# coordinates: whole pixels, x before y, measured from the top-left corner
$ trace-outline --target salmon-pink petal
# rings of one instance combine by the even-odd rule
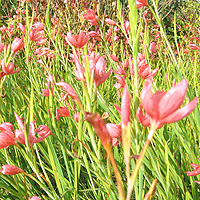
[[[29,127],[29,133],[28,137],[29,145],[32,146],[33,146],[33,145],[35,142],[36,137],[35,136],[35,131],[33,122],[30,122]]]
[[[157,69],[152,70],[147,78],[153,78],[156,74],[159,69],[160,68],[155,68]]]
[[[111,72],[111,68],[108,72],[109,73],[107,73],[102,76],[98,76],[98,74],[95,74],[95,80],[94,80],[97,86],[102,84],[104,81],[105,83],[105,81],[109,76]]]
[[[141,92],[141,97],[140,95],[141,103],[144,109],[147,113],[152,119],[157,119],[159,117],[158,108],[158,104],[155,94],[153,95],[152,96],[151,91],[152,81],[150,80],[146,80],[145,84]]]
[[[106,63],[103,56],[99,58],[96,64],[96,70],[95,71],[100,75],[105,73]]]
[[[75,58],[74,56],[75,62],[75,63],[78,73],[79,77],[81,80],[85,80],[84,71],[84,70],[79,61],[76,56]]]
[[[20,129],[21,129],[22,132],[26,131],[25,130],[24,122],[23,121],[19,116],[18,114],[14,113],[18,124]]]
[[[110,137],[114,138],[118,138],[121,137],[121,126],[113,123],[107,123],[106,125],[108,132],[110,136]]]
[[[10,135],[8,132],[4,131],[0,132],[0,149],[6,148],[10,146],[10,145],[14,145],[15,144],[14,135]]]
[[[60,82],[56,83],[56,85],[61,87],[62,88],[66,91],[67,95],[71,96],[74,100],[79,101],[80,101],[74,90],[71,86],[71,85],[68,84],[64,82]]]
[[[84,42],[84,33],[81,29],[80,32],[77,38],[77,43],[80,44],[83,42]]]
[[[186,105],[178,110],[174,112],[165,118],[160,121],[160,124],[164,124],[171,123],[178,121],[182,119],[188,115],[194,110],[197,105],[198,101],[198,97],[196,97],[196,98]]]
[[[136,115],[137,118],[140,123],[145,127],[149,127],[150,125],[150,120],[149,116],[143,114],[142,107],[142,105],[140,105],[137,110]]]
[[[74,38],[70,32],[69,33],[68,31],[67,36],[65,36],[65,39],[69,45],[73,46],[77,48],[78,48],[78,44],[75,38],[75,36]]]
[[[18,129],[14,131],[15,135],[15,137],[17,141],[18,142],[25,145],[25,137],[24,133],[20,130],[18,130]]]
[[[158,104],[159,106],[159,115],[162,116],[163,120],[165,118],[178,109],[182,104],[184,100],[186,93],[188,84],[187,80],[183,79],[183,80],[173,87],[167,92],[163,96],[160,100]]]
[[[128,90],[127,85],[125,85],[124,90],[122,95],[121,106],[121,116],[122,128],[124,127],[122,126],[127,126],[127,125],[130,120],[130,96]]]

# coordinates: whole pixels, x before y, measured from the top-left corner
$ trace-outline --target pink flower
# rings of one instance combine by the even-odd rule
[[[5,165],[1,167],[3,168],[0,170],[0,171],[2,174],[7,175],[15,175],[19,173],[23,173],[25,172],[21,169],[15,166],[11,165]]]
[[[130,96],[128,90],[127,85],[125,85],[124,90],[122,95],[121,106],[121,117],[122,129],[125,126],[127,126],[130,120]]]
[[[14,67],[15,67],[13,63],[11,63],[6,67],[3,59],[1,62],[1,67],[3,72],[7,75],[16,73],[20,71],[20,69],[19,69],[15,71],[14,72]]]
[[[66,37],[65,35],[65,39],[70,46],[74,46],[76,48],[81,48],[88,42],[89,38],[89,37],[86,33],[86,35],[83,34],[85,33],[81,30],[79,35],[75,36],[72,35],[71,32],[68,32]]]
[[[90,34],[88,35],[98,41],[101,41],[101,37],[99,33],[95,31],[91,31],[87,33]]]
[[[34,144],[42,141],[47,137],[52,134],[49,128],[48,130],[47,128],[44,124],[39,127],[40,128],[35,130],[33,121],[32,123],[31,121],[29,125],[29,130],[28,139],[30,147],[34,146],[32,145]],[[26,145],[25,138],[25,128],[23,120],[15,113],[15,116],[20,129],[21,130],[15,130],[15,135],[17,142],[21,143],[22,144]],[[40,137],[36,137],[36,133],[38,133],[38,135],[42,135]],[[41,126],[43,126],[43,132],[41,132]]]
[[[98,16],[94,14],[96,13],[91,9],[88,9],[86,12],[88,13],[86,14],[84,13],[82,14],[84,18],[88,20],[91,25],[96,26],[98,25],[97,19],[98,21]]]
[[[140,68],[138,73],[141,78],[144,79],[153,78],[156,74],[159,68],[157,68],[151,71],[151,69],[149,65],[147,64],[143,64]]]
[[[191,165],[194,170],[195,171],[186,171],[187,175],[190,176],[195,176],[199,174],[200,174],[200,165],[192,163],[189,165]]]
[[[70,115],[69,111],[67,107],[58,107],[61,109],[56,108],[56,120],[59,121],[59,118],[62,117],[66,117],[70,116]]]
[[[31,41],[36,41],[39,45],[41,43],[45,43],[46,41],[45,37],[44,32],[43,30],[40,31],[36,28],[32,28],[34,29],[29,30],[29,37]]]
[[[107,73],[105,73],[106,67],[106,63],[104,57],[105,56],[100,56],[100,55],[98,52],[95,56],[93,52],[88,58],[90,66],[91,77],[92,76],[94,76],[94,84],[97,86],[102,84],[109,76],[111,72],[111,68]],[[81,66],[79,61],[75,57],[75,62],[76,66],[75,73],[78,81],[79,80],[85,80],[84,72],[86,68]],[[86,58],[84,58],[83,62],[83,66],[85,66]]]
[[[103,119],[101,119],[99,114],[86,112],[85,115],[86,120],[93,126],[95,132],[100,139],[102,144],[105,149],[107,149],[110,145],[110,138],[108,130],[105,123]]]
[[[40,200],[42,199],[37,196],[31,196],[33,197],[29,198],[29,200]]]
[[[118,24],[115,22],[115,21],[108,18],[107,19],[106,17],[105,22],[110,25],[114,25],[114,26]]]
[[[102,84],[109,76],[111,72],[111,68],[106,74],[105,71],[106,67],[106,63],[104,59],[104,56],[100,57],[99,57],[94,66],[94,81],[96,85],[97,86]]]
[[[52,134],[50,128],[45,125],[41,125],[36,129],[35,130],[35,134],[36,132],[39,136],[44,137],[46,135]]]
[[[150,52],[151,54],[156,53],[156,46],[154,42],[153,42],[151,43],[150,44]]]
[[[119,65],[115,66],[117,67],[117,70],[113,70],[112,69],[113,73],[126,76],[126,71]]]
[[[36,31],[40,31],[44,30],[45,26],[40,22],[36,22],[31,26],[36,29],[38,30]]]
[[[121,126],[113,123],[108,123],[107,122],[106,127],[111,138],[112,144],[113,146],[117,146],[119,143],[118,139],[119,140],[122,142],[122,139]]]
[[[144,6],[148,7],[149,5],[148,6],[147,0],[136,0],[136,5],[138,10],[139,9]]]
[[[141,103],[144,109],[149,116],[152,124],[156,126],[156,128],[164,124],[171,123],[181,120],[192,112],[196,106],[198,101],[198,97],[197,97],[192,101],[183,107],[179,109],[183,102],[186,94],[188,84],[187,80],[183,79],[183,80],[166,92],[162,91],[158,91],[152,95],[151,90],[152,82],[151,80],[147,80],[141,92]]]
[[[16,52],[20,49],[23,48],[24,45],[23,38],[22,39],[18,38],[15,38],[11,45],[11,50],[12,52]]]

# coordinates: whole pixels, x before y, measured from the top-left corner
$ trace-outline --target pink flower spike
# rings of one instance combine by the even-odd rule
[[[81,30],[79,34],[80,35],[74,36],[70,33],[72,32],[68,32],[67,35],[66,37],[65,35],[65,39],[70,46],[74,46],[76,48],[81,48],[88,42],[89,38],[89,37],[86,33],[86,35],[83,34],[85,33]]]
[[[106,125],[103,119],[101,119],[99,114],[86,112],[85,115],[86,120],[93,126],[95,132],[100,139],[102,144],[105,149],[107,149],[110,145],[110,138],[109,133],[107,129]]]
[[[107,19],[106,17],[105,22],[110,25],[114,25],[114,26],[118,24],[115,22],[115,21],[108,18]]]
[[[140,68],[138,73],[141,78],[144,79],[153,78],[156,74],[159,69],[160,68],[157,68],[151,71],[151,69],[149,65],[147,64],[143,64]]]
[[[24,47],[23,37],[22,39],[18,38],[15,38],[11,45],[11,50],[12,52],[16,52],[22,48]]]
[[[165,93],[164,91],[158,91],[152,95],[151,92],[152,80],[147,80],[142,90],[140,100],[141,98],[141,103],[145,111],[146,111],[150,118],[152,123],[158,127],[164,124],[171,123],[181,120],[192,112],[196,106],[198,101],[198,97],[197,97],[192,101],[190,103],[179,109],[183,102],[186,94],[188,84],[187,80],[183,79],[183,80],[170,89],[169,91]]]
[[[189,165],[191,165],[194,170],[195,171],[186,171],[187,175],[190,176],[195,176],[199,174],[200,174],[200,165],[192,163]]]
[[[19,173],[23,173],[25,172],[21,169],[15,166],[11,165],[5,165],[1,167],[3,168],[0,170],[0,171],[2,174],[7,175],[15,175]]]
[[[31,196],[33,197],[29,198],[29,200],[40,200],[42,199],[37,196]]]
[[[122,129],[125,126],[127,126],[130,120],[130,96],[128,90],[127,85],[125,85],[122,97],[121,104],[121,117]]]

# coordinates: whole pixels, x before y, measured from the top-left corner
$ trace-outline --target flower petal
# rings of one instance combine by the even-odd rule
[[[196,106],[198,102],[198,97],[196,97],[196,98],[186,105],[180,109],[174,112],[173,113],[162,120],[161,119],[160,124],[164,124],[171,123],[178,121],[182,119],[188,115],[193,111]]]
[[[178,84],[173,87],[168,91],[163,96],[160,100],[158,104],[159,104],[159,114],[162,118],[162,119],[168,116],[177,110],[182,104],[184,100],[186,94],[188,83],[188,81],[184,79],[183,80],[178,83]]]

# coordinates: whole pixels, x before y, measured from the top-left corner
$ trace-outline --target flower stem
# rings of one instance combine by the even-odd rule
[[[149,131],[148,137],[142,150],[139,156],[139,159],[137,161],[133,171],[129,180],[128,181],[128,188],[126,200],[129,200],[131,197],[131,195],[135,181],[137,177],[139,170],[144,158],[146,152],[153,136],[156,129],[157,128],[151,128],[150,133]]]
[[[110,160],[113,167],[113,168],[115,175],[117,183],[119,196],[119,200],[125,200],[124,188],[123,185],[122,181],[121,176],[116,163],[112,152],[111,146],[109,144],[109,147],[108,145],[106,149],[105,147],[105,149]]]

